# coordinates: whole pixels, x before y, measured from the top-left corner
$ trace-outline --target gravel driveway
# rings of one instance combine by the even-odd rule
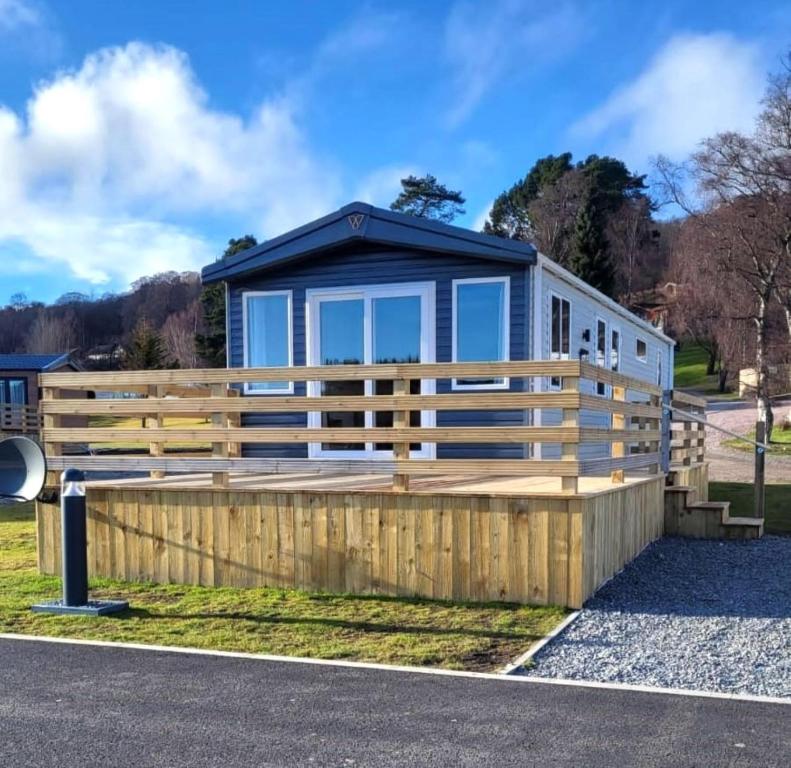
[[[722,444],[731,437],[711,427],[706,427],[706,459],[710,462],[709,477],[711,481],[753,482],[754,472],[754,460],[752,452],[735,450]],[[742,435],[747,433],[755,426],[756,412],[755,403],[742,401],[724,402],[710,402],[707,406],[707,419],[710,423]],[[791,457],[774,455],[767,455],[766,460],[766,481],[770,483],[791,483]],[[791,403],[785,401],[776,404],[774,411],[776,425],[780,425],[785,415],[791,412]]]
[[[776,696],[791,697],[791,538],[769,537],[744,543],[667,538],[656,541],[591,599],[573,624],[535,657],[535,666],[524,673],[528,675]]]

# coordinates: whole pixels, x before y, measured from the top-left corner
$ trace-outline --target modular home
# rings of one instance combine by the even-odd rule
[[[548,360],[581,360],[669,390],[673,387],[673,340],[523,242],[496,237],[355,202],[329,215],[203,268],[203,283],[225,283],[227,300],[227,358],[229,367],[321,366],[342,364]],[[562,423],[561,410],[412,411],[409,424],[423,427],[552,425]],[[267,381],[244,383],[243,395],[260,398],[288,394],[332,397],[393,394],[393,382],[352,378],[348,381],[307,382]],[[392,443],[317,443],[245,444],[242,455],[251,457],[392,458]],[[561,444],[509,444],[411,444],[410,458],[559,458]],[[369,411],[246,414],[244,426],[392,427],[393,413]],[[524,379],[479,378],[411,381],[412,394],[521,391]],[[580,426],[609,426],[607,413],[581,412]],[[609,443],[581,445],[581,459],[609,455]],[[563,385],[559,376],[531,382],[533,390],[559,391]],[[581,382],[584,393],[610,397],[610,383]]]

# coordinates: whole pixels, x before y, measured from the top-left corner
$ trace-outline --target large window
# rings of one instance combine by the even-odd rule
[[[550,323],[550,360],[567,360],[570,356],[571,306],[568,300],[555,294],[551,294]],[[549,384],[553,388],[560,389],[562,385],[561,377],[552,377]]]
[[[292,365],[292,300],[290,291],[278,292],[246,292],[243,297],[244,347],[244,367],[284,367]],[[293,381],[265,381],[245,384],[245,392],[253,394],[281,394],[293,392]]]
[[[27,383],[25,379],[17,378],[0,378],[0,404],[27,405]]]
[[[454,362],[487,362],[508,360],[509,332],[509,278],[496,278],[453,280],[453,341],[452,358]],[[487,389],[508,387],[508,378],[467,378],[453,380],[453,389]]]

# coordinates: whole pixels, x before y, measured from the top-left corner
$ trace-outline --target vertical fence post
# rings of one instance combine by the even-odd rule
[[[611,430],[626,430],[626,414],[613,412],[611,416]],[[625,458],[626,443],[622,440],[611,442],[611,459]],[[626,402],[626,388],[619,386],[612,386],[612,400],[618,402]],[[625,480],[625,475],[623,467],[611,470],[611,483],[623,483]]]
[[[561,443],[561,457],[563,461],[579,462],[579,442]],[[569,409],[565,407],[562,411],[562,428],[579,428],[579,408]],[[561,481],[562,491],[576,494],[578,490],[578,470],[574,476],[562,476]],[[580,381],[578,377],[563,377],[562,386],[564,391],[580,392]]]
[[[44,452],[47,457],[62,456],[62,444],[46,442],[47,436],[47,431],[61,426],[62,421],[61,416],[53,414],[45,414],[43,418],[43,426]],[[42,401],[53,401],[60,398],[60,390],[56,388],[45,387],[42,391]],[[47,471],[45,485],[49,488],[57,488],[60,484],[60,479],[58,471]]]
[[[212,424],[214,429],[226,429],[228,416],[226,412],[222,411],[218,402],[217,411],[213,406],[212,413]],[[227,440],[212,441],[212,456],[215,458],[228,458],[229,454],[229,445]],[[218,487],[227,487],[229,483],[229,474],[226,470],[225,471],[212,472],[212,485]],[[228,395],[228,389],[227,384],[212,384],[210,388],[212,398],[226,398]]]
[[[754,503],[755,518],[764,518],[765,510],[765,449],[761,446],[755,446]],[[763,444],[766,442],[766,425],[764,421],[756,421],[755,436],[756,442]]]
[[[671,453],[672,427],[672,390],[663,390],[662,399],[662,411],[660,424],[661,428],[661,470],[665,475],[670,471]]]
[[[156,409],[146,417],[146,427],[152,429],[161,429],[164,425],[164,419],[160,410]],[[153,457],[159,457],[164,456],[164,444],[160,441],[154,441],[149,443],[149,454]],[[148,397],[158,399],[164,397],[165,388],[160,385],[148,385]],[[150,478],[161,478],[165,476],[165,472],[161,470],[150,470]]]
[[[396,429],[406,429],[409,425],[409,410],[398,409],[393,411],[393,427]],[[394,442],[393,447],[393,454],[396,462],[409,459],[410,445],[408,441],[406,442]],[[393,474],[393,489],[397,491],[409,491],[409,478],[408,474],[398,473]],[[405,379],[395,379],[393,382],[393,394],[396,396],[409,394],[409,381]]]

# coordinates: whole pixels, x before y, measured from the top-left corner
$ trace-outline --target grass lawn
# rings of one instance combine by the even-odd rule
[[[144,420],[140,417],[121,417],[98,415],[91,415],[89,419],[89,427],[96,428],[137,429],[144,428]],[[211,427],[210,421],[204,418],[190,417],[163,417],[163,428],[204,429]],[[95,450],[104,451],[129,451],[148,450],[148,442],[116,441],[112,442],[92,443],[90,447]],[[166,453],[173,452],[210,450],[211,443],[190,443],[168,442],[166,446]]]
[[[718,382],[718,375],[706,375],[707,361],[707,353],[698,345],[688,342],[676,350],[674,361],[674,385],[681,389],[694,389],[705,395],[716,396],[720,399],[738,399],[738,393],[719,393]]]
[[[791,535],[791,484],[767,484],[765,488],[765,531],[772,534]],[[714,501],[731,501],[731,514],[739,516],[753,517],[754,486],[749,483],[721,482],[710,482],[709,487],[709,498]]]
[[[791,430],[781,430],[779,427],[772,430],[772,438],[769,444],[769,453],[791,456]],[[734,438],[722,442],[723,444],[735,449],[752,453],[754,449],[754,446]],[[744,435],[750,439],[755,440],[755,431],[753,430]],[[791,465],[789,465],[789,476],[791,476]]]
[[[412,599],[343,596],[272,589],[241,589],[159,585],[92,580],[92,597],[122,597],[130,600],[131,610],[116,617],[94,618],[34,614],[29,610],[31,603],[59,596],[60,579],[37,574],[35,554],[35,526],[32,506],[0,507],[0,632],[95,639],[409,665],[423,665],[472,670],[494,670],[516,657],[563,620],[566,611],[557,607],[525,607],[507,604],[458,604]]]

